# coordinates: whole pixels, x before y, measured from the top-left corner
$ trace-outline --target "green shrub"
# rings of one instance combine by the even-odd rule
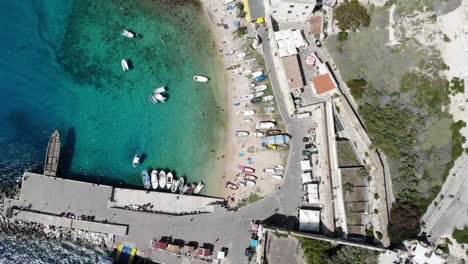
[[[344,41],[348,39],[348,33],[344,31],[342,31],[338,33],[337,38],[340,41]]]
[[[359,3],[358,0],[344,0],[344,2],[339,5],[335,8],[334,13],[335,17],[337,21],[337,25],[342,31],[349,30],[356,30],[361,26],[368,27],[370,23],[370,17],[368,13],[366,8]]]
[[[356,99],[361,99],[363,96],[367,84],[366,80],[362,79],[351,79],[353,80],[348,80],[346,83],[348,86],[350,90],[352,96]]]
[[[452,235],[457,242],[461,244],[468,244],[468,228],[463,228],[465,229],[455,229]]]

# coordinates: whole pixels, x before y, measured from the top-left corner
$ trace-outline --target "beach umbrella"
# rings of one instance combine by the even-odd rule
[[[233,24],[235,27],[239,27],[240,23],[239,21],[234,21]]]

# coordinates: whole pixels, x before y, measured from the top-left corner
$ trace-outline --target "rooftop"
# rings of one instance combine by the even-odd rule
[[[309,20],[310,30],[312,34],[320,34],[322,30],[322,17],[320,16],[312,16]]]
[[[290,89],[299,89],[303,87],[304,85],[303,77],[301,67],[300,69],[298,57],[297,55],[294,55],[292,56],[283,57],[282,60],[283,66],[285,70],[288,83]]]
[[[312,82],[315,89],[318,95],[328,92],[337,88],[337,86],[331,76],[329,72],[325,74],[321,75],[312,79]]]

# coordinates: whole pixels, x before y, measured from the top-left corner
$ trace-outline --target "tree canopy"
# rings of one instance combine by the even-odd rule
[[[337,21],[337,25],[341,31],[349,30],[356,30],[361,26],[368,27],[371,20],[366,8],[360,4],[357,0],[346,0],[341,4],[337,6],[334,12]]]

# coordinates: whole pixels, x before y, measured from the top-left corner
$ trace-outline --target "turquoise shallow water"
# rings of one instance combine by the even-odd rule
[[[84,0],[76,1],[52,1],[30,1],[19,3],[2,3],[2,12],[13,9],[13,13],[0,18],[11,25],[7,36],[11,41],[1,44],[7,55],[0,65],[0,77],[7,80],[0,89],[1,98],[10,98],[0,109],[0,118],[5,125],[0,128],[0,143],[6,147],[1,156],[1,171],[3,175],[18,175],[26,168],[41,168],[48,136],[56,127],[61,132],[63,145],[61,163],[62,174],[84,180],[120,183],[141,186],[140,169],[150,167],[171,169],[179,176],[185,176],[191,181],[205,180],[209,182],[215,175],[209,171],[220,167],[222,151],[218,146],[224,140],[224,96],[217,84],[222,82],[222,75],[217,74],[220,63],[215,57],[207,24],[200,8],[186,2],[182,7],[159,1]],[[168,85],[168,103],[153,105],[148,98],[154,87]],[[130,167],[133,154],[142,152],[147,156],[143,166],[137,169]],[[141,34],[142,38],[128,39],[119,35],[124,27]],[[206,84],[194,83],[191,77],[196,74],[208,75],[213,80]],[[120,59],[130,59],[135,68],[129,72],[122,72]]]

